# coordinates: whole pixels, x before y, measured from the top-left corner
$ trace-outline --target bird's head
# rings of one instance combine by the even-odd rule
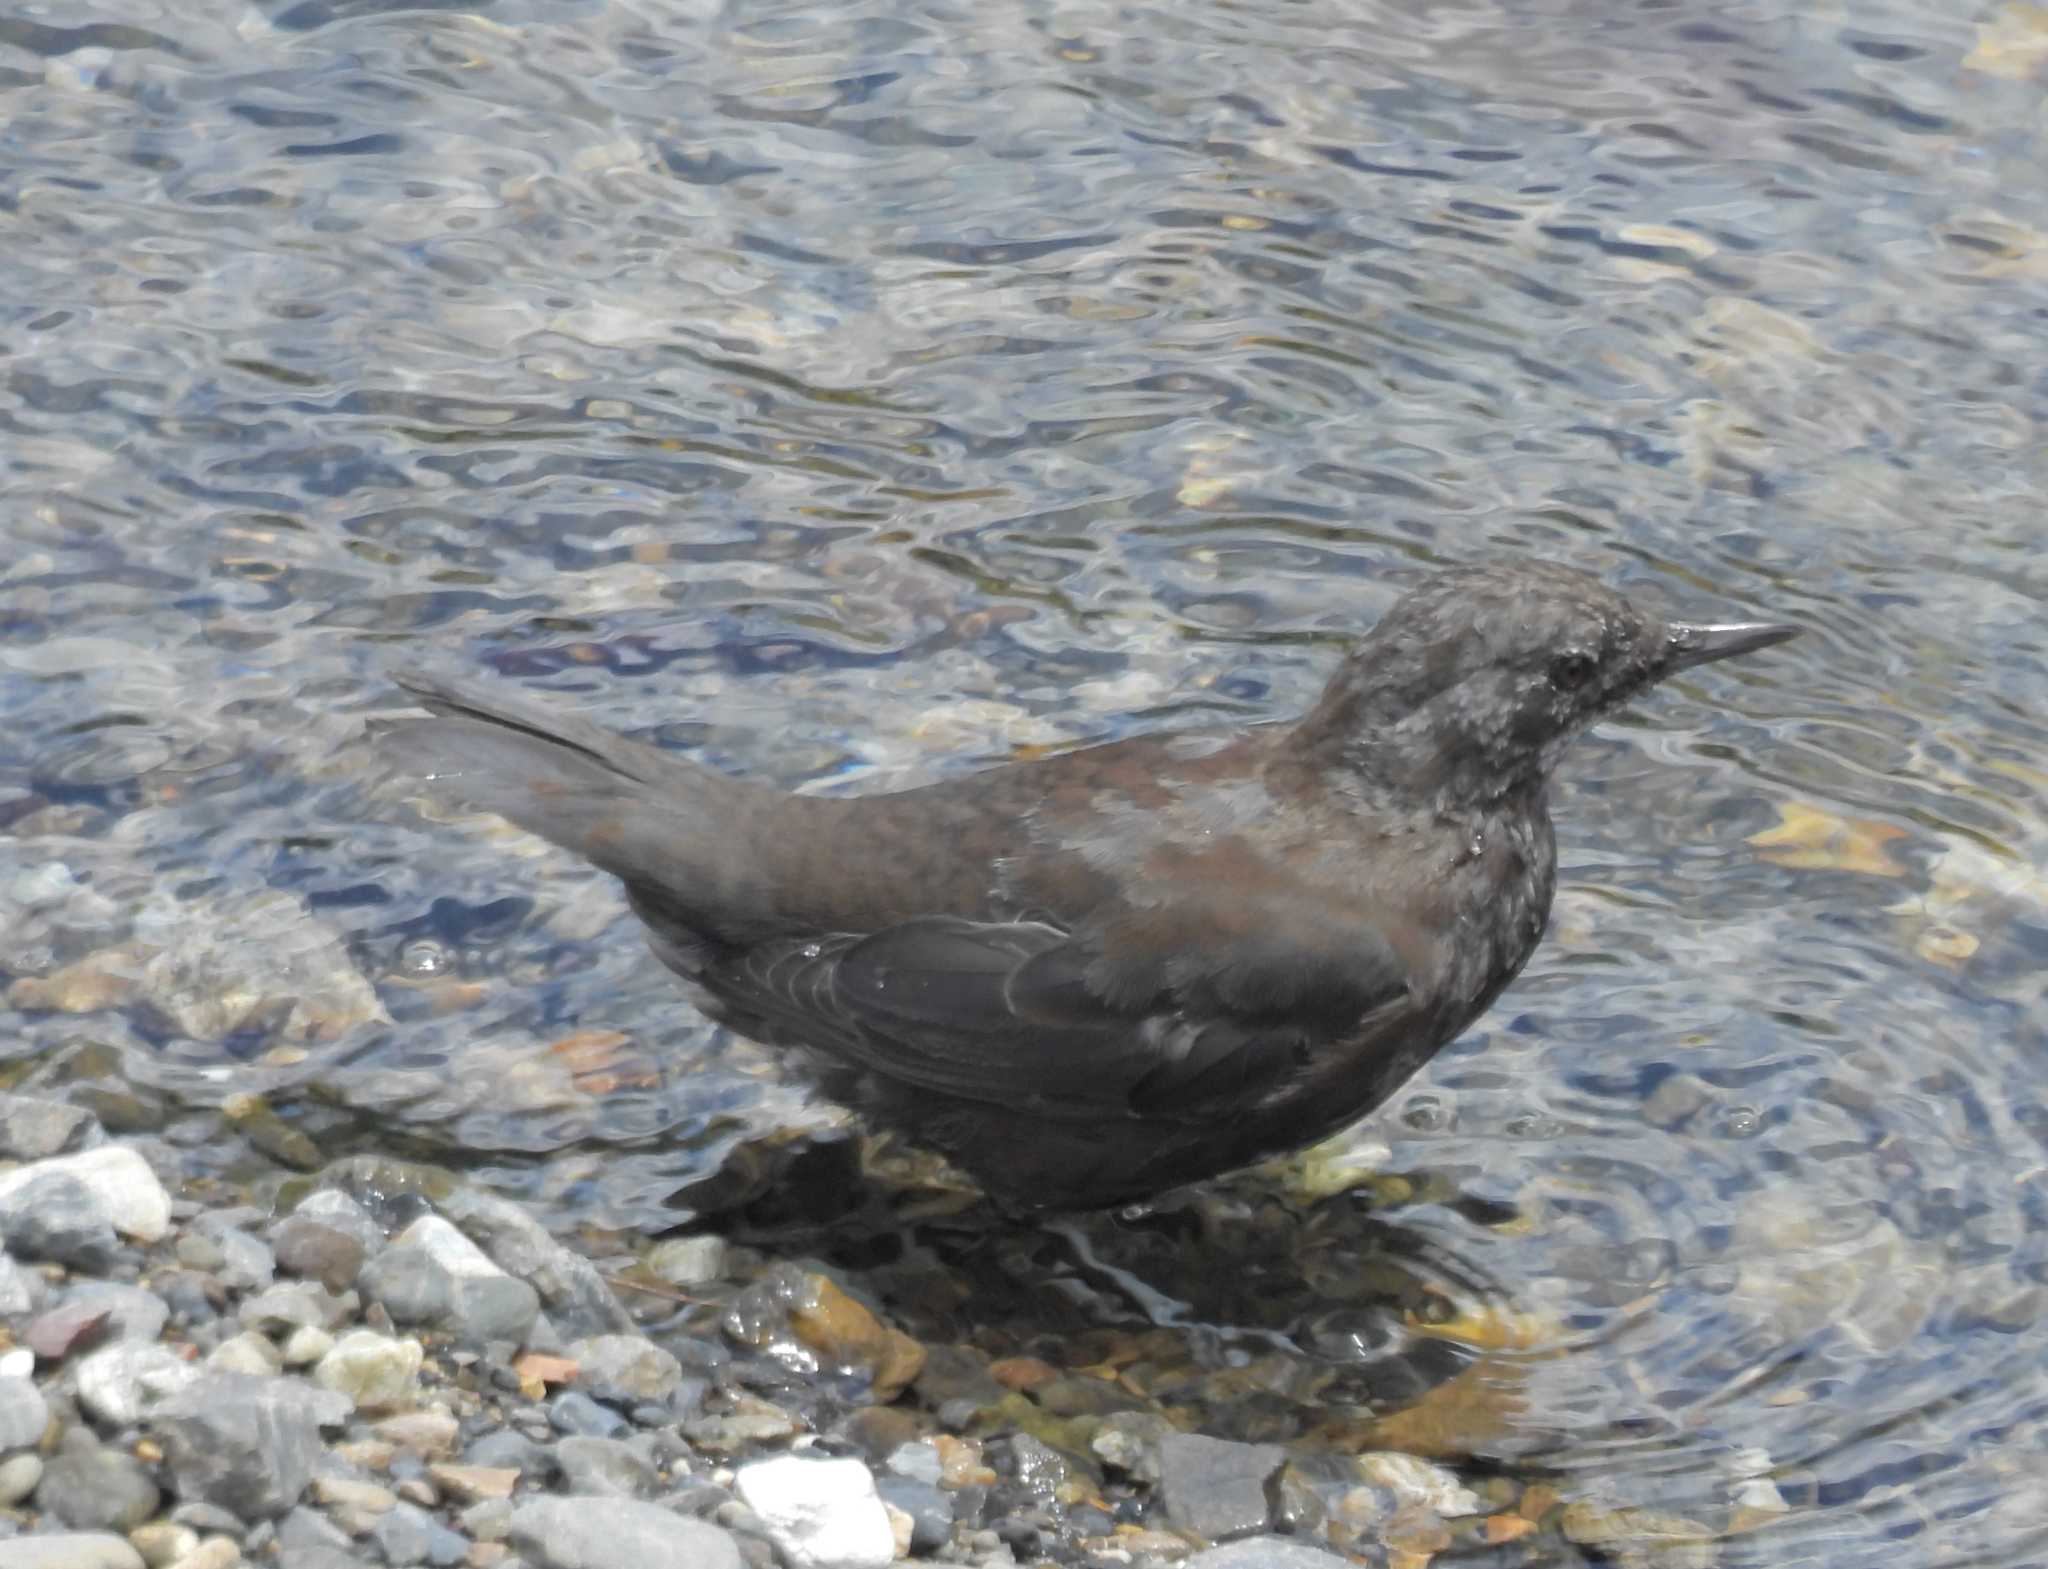
[[[1772,646],[1797,635],[1799,628],[1773,623],[1697,624],[1666,622],[1587,574],[1547,562],[1466,567],[1439,573],[1403,596],[1346,659],[1300,730],[1304,741],[1320,752],[1334,747],[1348,765],[1393,787],[1466,804],[1541,785],[1577,733],[1657,682],[1692,666]]]

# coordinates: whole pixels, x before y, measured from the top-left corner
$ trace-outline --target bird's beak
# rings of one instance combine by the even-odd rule
[[[1736,623],[1709,625],[1674,624],[1669,628],[1662,674],[1666,675],[1698,665],[1760,650],[1789,640],[1799,635],[1802,629],[1792,625],[1773,623]]]

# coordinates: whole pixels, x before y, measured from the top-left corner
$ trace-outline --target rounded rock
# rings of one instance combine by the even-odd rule
[[[748,1464],[738,1471],[733,1485],[740,1500],[760,1518],[780,1555],[794,1569],[886,1569],[895,1557],[894,1531],[869,1469],[858,1459],[811,1459],[792,1455]]]
[[[47,1462],[35,1493],[35,1506],[78,1530],[128,1530],[149,1520],[156,1513],[162,1495],[146,1469],[134,1458],[118,1451],[80,1446],[67,1449]]]
[[[12,1538],[6,1541],[6,1569],[145,1569],[144,1561],[133,1546],[119,1536],[101,1532],[42,1534]]]
[[[381,1336],[370,1330],[354,1330],[337,1340],[314,1367],[312,1377],[322,1386],[347,1395],[364,1411],[406,1410],[418,1402],[417,1376],[425,1358],[418,1341]]]

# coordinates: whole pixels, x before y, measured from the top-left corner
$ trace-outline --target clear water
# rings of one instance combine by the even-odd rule
[[[1790,1508],[1718,1545],[1722,1565],[2047,1562],[2048,1113],[2040,1093],[2048,926],[2042,497],[2048,493],[2048,21],[2029,5],[1328,1],[1102,5],[531,3],[404,9],[355,0],[13,5],[0,27],[0,857],[7,1077],[73,1092],[230,1176],[365,1143],[471,1164],[563,1225],[655,1225],[742,1140],[830,1118],[678,1004],[601,879],[482,824],[429,825],[373,789],[356,736],[406,663],[524,679],[594,714],[789,786],[850,789],[1193,717],[1286,715],[1308,702],[1340,643],[1431,561],[1557,555],[1701,616],[1798,619],[1802,642],[1667,691],[1581,748],[1559,807],[1565,871],[1551,942],[1491,1018],[1354,1137],[1425,1195],[1385,1217],[1477,1272],[1538,1334],[1491,1449],[1548,1464],[1584,1497],[1723,1519],[1766,1473]]]

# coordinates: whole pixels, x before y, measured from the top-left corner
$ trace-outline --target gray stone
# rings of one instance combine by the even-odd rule
[[[6,1213],[10,1200],[19,1190],[50,1177],[66,1177],[83,1185],[93,1196],[99,1209],[116,1231],[143,1243],[158,1241],[170,1231],[170,1198],[146,1160],[133,1148],[120,1144],[108,1144],[31,1163],[0,1176],[0,1214]]]
[[[557,1432],[592,1437],[612,1437],[627,1429],[627,1423],[619,1414],[579,1390],[565,1390],[553,1397],[547,1407],[550,1422]]]
[[[37,1311],[47,1293],[41,1275],[13,1259],[5,1251],[0,1251],[0,1318],[29,1315]]]
[[[276,1530],[277,1543],[281,1549],[326,1548],[344,1552],[351,1551],[351,1536],[318,1509],[307,1505],[300,1505],[289,1510],[278,1520]]]
[[[1286,1460],[1286,1452],[1277,1445],[1240,1443],[1176,1431],[1158,1440],[1159,1490],[1169,1522],[1213,1542],[1262,1530],[1268,1525],[1267,1481]]]
[[[903,1475],[891,1475],[878,1479],[877,1488],[883,1501],[909,1516],[913,1523],[911,1550],[914,1555],[930,1555],[950,1540],[954,1521],[954,1503],[951,1495],[930,1482]]]
[[[110,1214],[89,1187],[75,1177],[59,1173],[43,1173],[7,1188],[0,1196],[0,1240],[10,1253],[27,1260],[47,1260],[87,1270],[102,1270],[110,1267],[117,1253],[118,1244]]]
[[[502,1270],[533,1285],[553,1322],[565,1334],[575,1336],[631,1331],[635,1324],[592,1263],[554,1239],[522,1206],[469,1185],[450,1186],[444,1173],[374,1156],[357,1156],[330,1166],[327,1176],[344,1187],[375,1195],[409,1191],[432,1194],[439,1212],[478,1244]]]
[[[1261,1536],[1241,1540],[1199,1552],[1183,1561],[1181,1569],[1344,1569],[1351,1561],[1335,1553],[1288,1538]]]
[[[0,1160],[34,1161],[80,1149],[102,1137],[96,1119],[84,1109],[56,1101],[11,1094],[0,1094]]]
[[[499,1428],[481,1435],[464,1451],[462,1463],[473,1466],[519,1470],[525,1476],[551,1477],[559,1468],[554,1449],[540,1444],[509,1428]]]
[[[289,1217],[314,1220],[348,1234],[361,1243],[366,1254],[372,1254],[380,1250],[386,1243],[386,1231],[365,1206],[347,1193],[329,1187],[317,1190],[302,1200]]]
[[[867,1465],[853,1458],[816,1459],[787,1455],[742,1466],[735,1476],[734,1489],[739,1501],[758,1516],[781,1558],[793,1569],[885,1569],[894,1559],[894,1532]]]
[[[370,1251],[359,1237],[331,1222],[302,1211],[283,1219],[272,1231],[272,1245],[277,1266],[294,1275],[310,1278],[337,1293],[354,1284]]]
[[[429,1325],[472,1342],[499,1340],[523,1343],[539,1312],[540,1296],[534,1287],[505,1273],[455,1226],[437,1216],[427,1216],[415,1222],[362,1270],[358,1280],[370,1298],[383,1304],[395,1323]]]
[[[348,1398],[284,1379],[209,1372],[159,1406],[154,1416],[179,1497],[216,1504],[245,1519],[266,1519],[284,1512],[297,1502],[323,1452],[320,1428],[344,1423],[352,1409]]]
[[[181,1501],[169,1517],[176,1523],[188,1526],[202,1533],[225,1535],[241,1539],[249,1527],[229,1510],[198,1500]]]
[[[62,1298],[63,1305],[83,1307],[89,1311],[107,1311],[110,1316],[103,1338],[125,1342],[156,1342],[161,1335],[169,1318],[169,1310],[162,1298],[152,1291],[138,1286],[106,1281],[87,1281],[75,1285]]]
[[[509,1536],[514,1548],[538,1569],[617,1569],[628,1564],[637,1569],[746,1569],[740,1550],[728,1532],[703,1522],[685,1519],[657,1505],[605,1496],[544,1496],[523,1500],[512,1511]]]
[[[31,1452],[16,1455],[0,1462],[0,1508],[10,1508],[32,1494],[39,1483],[45,1465],[40,1455]]]
[[[63,1451],[47,1460],[34,1496],[36,1507],[75,1529],[126,1531],[152,1518],[160,1504],[160,1492],[144,1466],[128,1454],[91,1445],[67,1445]]]
[[[41,1438],[49,1419],[47,1402],[31,1380],[21,1376],[0,1376],[0,1453],[34,1447]]]
[[[637,1400],[662,1400],[679,1384],[682,1369],[675,1355],[638,1334],[610,1334],[586,1338],[572,1343],[569,1354],[579,1365],[577,1383],[589,1389],[618,1390]]]
[[[15,1537],[5,1541],[6,1569],[145,1569],[143,1557],[120,1536],[100,1532],[44,1534]]]
[[[111,1428],[127,1427],[142,1419],[151,1410],[201,1376],[200,1370],[161,1344],[153,1342],[121,1342],[90,1353],[76,1364],[75,1377],[79,1404],[94,1421]]]
[[[562,1471],[566,1488],[573,1493],[650,1497],[660,1485],[656,1467],[626,1442],[605,1437],[573,1436],[562,1439],[553,1449]]]
[[[252,1291],[268,1287],[274,1280],[275,1260],[271,1248],[260,1239],[240,1229],[221,1230],[212,1240],[222,1251],[223,1261],[216,1271],[222,1283],[233,1291]]]
[[[1159,1444],[1166,1437],[1176,1431],[1166,1419],[1153,1412],[1115,1412],[1103,1420],[1090,1440],[1090,1448],[1106,1465],[1139,1481],[1156,1485],[1160,1479]]]
[[[402,1501],[372,1526],[367,1534],[378,1544],[386,1563],[394,1565],[415,1565],[452,1566],[463,1562],[471,1545],[466,1538],[444,1526],[425,1511]]]

